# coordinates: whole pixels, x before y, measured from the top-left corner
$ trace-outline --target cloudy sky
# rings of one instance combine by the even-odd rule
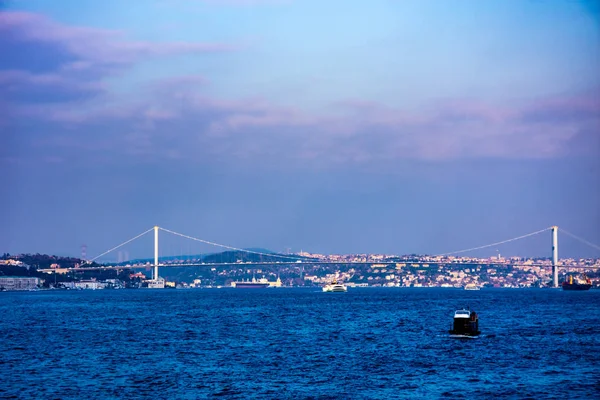
[[[323,1],[315,0],[0,0],[0,175],[2,179],[0,251],[79,255],[83,243],[91,257],[155,225],[235,247],[261,247],[279,251],[421,253],[437,254],[487,244],[557,225],[596,244],[600,243],[600,11],[599,1],[357,0]],[[543,235],[473,254],[550,255],[550,232]],[[560,256],[600,256],[600,252],[562,235]],[[152,256],[150,236],[125,249],[133,256]]]

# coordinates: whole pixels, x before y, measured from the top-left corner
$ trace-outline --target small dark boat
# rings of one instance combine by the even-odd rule
[[[454,313],[453,329],[448,332],[453,336],[462,337],[471,337],[478,336],[480,333],[478,326],[478,316],[476,312],[464,309],[458,310]]]

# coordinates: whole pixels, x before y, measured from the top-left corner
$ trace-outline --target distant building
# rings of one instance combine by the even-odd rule
[[[156,280],[148,280],[147,282],[148,288],[157,288],[161,289],[165,288],[165,282],[164,278],[160,277]]]
[[[272,282],[269,282],[269,287],[280,287],[282,286],[282,282],[279,277],[278,277],[276,281]]]
[[[40,283],[40,279],[36,277],[27,277],[5,276],[0,276],[0,290],[27,290],[36,289]]]
[[[56,268],[51,271],[43,271],[47,274],[67,274],[69,271],[69,269],[65,268]]]
[[[80,289],[90,289],[94,290],[99,289],[104,289],[106,285],[105,283],[97,281],[88,280],[84,280],[79,282],[75,282],[75,288]]]
[[[4,265],[17,266],[24,267],[28,269],[31,267],[19,260],[9,259],[6,260],[0,260],[0,265]]]

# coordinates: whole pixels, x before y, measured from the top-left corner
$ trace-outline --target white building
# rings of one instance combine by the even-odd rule
[[[164,278],[160,277],[159,276],[158,280],[149,280],[147,281],[148,285],[148,288],[155,288],[164,289],[165,287],[165,282]]]
[[[82,280],[84,281],[74,282],[74,288],[79,289],[90,289],[94,290],[99,289],[104,289],[107,285],[103,282]]]
[[[40,283],[40,279],[36,277],[27,277],[5,276],[0,276],[0,290],[27,290],[36,289]]]

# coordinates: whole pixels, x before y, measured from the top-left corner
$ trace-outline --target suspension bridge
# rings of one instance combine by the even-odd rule
[[[145,236],[154,231],[154,256],[152,281],[157,282],[161,279],[159,275],[159,267],[195,267],[199,266],[210,267],[222,267],[235,265],[254,266],[290,265],[295,264],[344,265],[393,265],[402,262],[398,257],[391,256],[387,259],[345,260],[334,260],[326,258],[317,258],[302,255],[271,253],[247,249],[221,244],[184,234],[157,226],[151,228],[88,260],[82,266],[66,269],[79,271],[92,270],[124,269],[124,265],[102,265],[92,264],[97,260]],[[215,247],[229,251],[233,251],[249,255],[260,256],[261,260],[247,261],[238,260],[225,262],[200,260],[185,261],[178,259],[168,262],[159,262],[159,231],[172,236]],[[558,287],[558,269],[566,267],[560,263],[558,256],[558,226],[553,226],[508,239],[470,248],[423,257],[426,260],[413,260],[408,262],[413,266],[424,266],[430,263],[452,263],[451,257],[512,242],[545,233],[551,232],[551,262],[553,282],[553,287]],[[600,246],[594,244],[561,228],[562,233],[600,251]],[[528,262],[520,265],[529,266],[549,267],[549,263],[534,263]],[[135,268],[143,268],[147,265],[136,265]],[[578,266],[569,265],[568,268],[578,268]],[[486,263],[476,262],[477,265],[485,265]],[[519,262],[509,264],[514,266],[519,265]],[[498,263],[488,263],[493,266]],[[460,264],[470,265],[462,262]]]

